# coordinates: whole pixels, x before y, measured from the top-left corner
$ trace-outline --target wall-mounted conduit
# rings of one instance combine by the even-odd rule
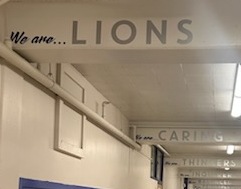
[[[0,43],[0,57],[4,58],[7,62],[8,63],[13,65],[22,71],[41,84],[46,87],[60,97],[65,101],[66,101],[75,107],[86,115],[88,119],[90,119],[97,123],[100,128],[106,131],[114,137],[128,146],[134,149],[139,150],[141,149],[141,146],[134,141],[115,127],[100,116],[86,106],[75,98],[69,93],[67,92],[57,84],[46,76],[30,65],[30,63],[16,53],[11,49],[9,49],[6,45],[1,42]]]
[[[0,6],[4,5],[5,4],[11,0],[0,0]]]

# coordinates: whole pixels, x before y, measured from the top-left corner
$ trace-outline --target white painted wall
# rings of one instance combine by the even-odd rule
[[[4,10],[3,6],[0,6],[0,40],[3,41],[4,39],[4,28],[5,30],[4,23],[5,15],[4,14]]]
[[[184,187],[180,185],[184,182],[182,181],[181,183],[181,179],[178,174],[178,166],[172,165],[165,165],[164,168],[164,173],[163,178],[164,182],[163,183],[163,189],[173,189],[182,188]]]
[[[153,189],[157,186],[155,181],[150,178],[150,148],[146,145],[140,153],[129,148],[88,121],[84,129],[85,155],[84,159],[78,159],[56,151],[54,149],[55,99],[53,94],[47,92],[30,79],[4,65],[0,65],[0,99],[0,189],[18,189],[18,178],[21,177],[59,182],[61,183],[112,189]],[[113,111],[108,111],[109,116],[112,115],[111,121],[120,129],[127,133],[128,121],[112,104],[110,107]],[[86,105],[94,109],[96,102],[101,102],[106,99],[100,94],[85,80],[87,94]]]

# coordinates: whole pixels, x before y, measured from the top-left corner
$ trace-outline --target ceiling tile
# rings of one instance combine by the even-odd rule
[[[212,76],[188,76],[187,78],[186,76],[188,90],[192,93],[213,93],[213,80]]]
[[[103,65],[99,64],[76,64],[75,67],[83,76],[92,76],[94,75],[99,76],[104,75],[108,75],[107,71]]]
[[[215,68],[215,64],[182,64],[184,74],[188,76],[208,76],[213,75]]]
[[[238,64],[228,63],[226,64],[214,64],[214,75],[219,75],[223,76],[225,75],[230,76],[234,76],[234,75],[236,71],[236,65]]]
[[[123,69],[127,75],[132,76],[148,76],[153,75],[153,67],[152,69],[153,65],[151,64],[137,64],[139,65],[133,64],[125,64],[121,67],[123,67]]]
[[[76,66],[81,73],[109,100],[115,105],[131,120],[156,120],[160,121],[187,120],[205,120],[218,120],[231,119],[229,111],[232,101],[233,87],[236,65],[234,64],[171,64],[103,64],[99,65],[95,64],[90,65],[86,64],[81,64]]]
[[[234,74],[230,75],[226,75],[226,77],[221,75],[215,75],[214,78],[214,90],[223,91],[233,91],[234,87],[234,80],[235,82]]]

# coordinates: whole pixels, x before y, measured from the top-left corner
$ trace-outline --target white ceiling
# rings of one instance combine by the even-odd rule
[[[205,145],[201,144],[197,145],[189,144],[164,144],[166,145],[161,145],[170,153],[171,157],[174,156],[181,156],[179,155],[189,156],[189,155],[197,157],[199,156],[214,157],[224,157],[229,158],[231,157],[226,154],[226,150],[227,146],[225,145]],[[241,155],[241,145],[236,145],[235,148],[235,153],[231,156],[234,157],[240,157]]]
[[[128,119],[134,123],[139,122],[177,122],[194,122],[193,127],[195,127],[195,123],[203,122],[203,126],[210,127],[215,126],[217,129],[219,124],[235,122],[241,120],[232,118],[230,114],[236,71],[236,64],[229,63],[223,64],[155,64],[150,63],[142,64],[138,64],[138,59],[132,64],[74,64],[75,68],[104,95],[107,99],[121,110],[125,114]],[[164,149],[166,149],[171,156],[189,155],[219,157],[227,157],[226,150],[226,145],[214,144],[163,144]],[[239,157],[241,154],[241,146],[236,144],[234,157]],[[210,122],[216,122],[216,124],[210,124]]]
[[[133,64],[75,64],[76,69],[86,77],[99,91],[125,114],[129,120],[134,121],[216,121],[233,120],[230,114],[236,68],[236,64],[226,63],[228,64],[147,64],[137,64],[138,60]]]

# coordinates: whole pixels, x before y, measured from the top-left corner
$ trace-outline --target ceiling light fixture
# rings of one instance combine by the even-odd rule
[[[237,69],[235,85],[233,99],[232,105],[231,116],[237,118],[235,117],[240,117],[241,115],[241,65],[239,64],[238,63]]]
[[[234,145],[228,145],[227,148],[227,152],[225,152],[229,155],[233,154],[234,152]]]

